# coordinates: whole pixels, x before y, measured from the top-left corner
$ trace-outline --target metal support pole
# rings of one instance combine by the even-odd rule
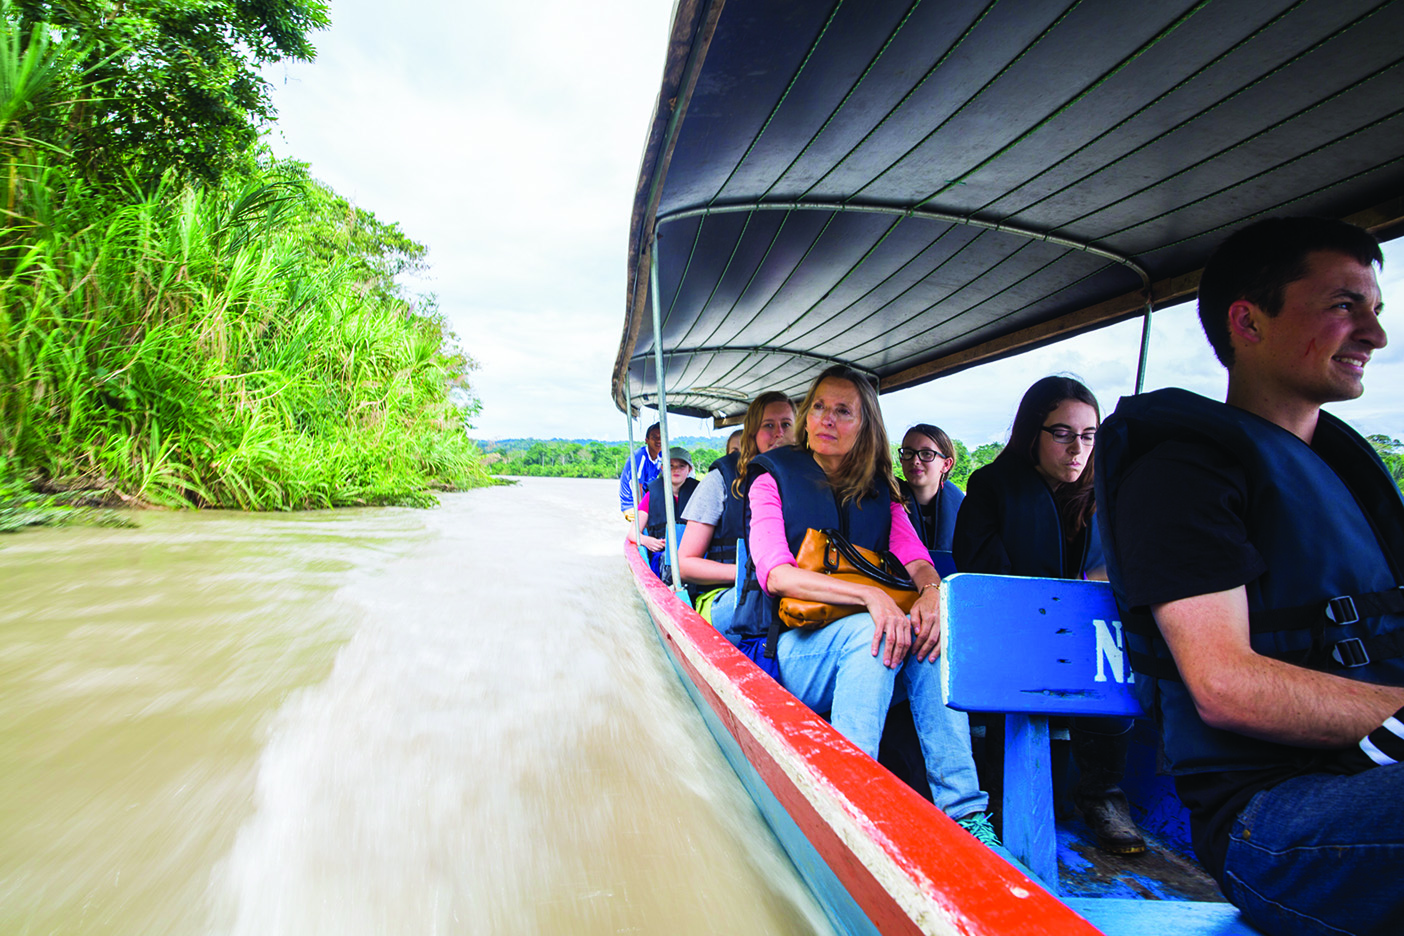
[[[628,444],[626,465],[631,475],[631,493],[633,506],[635,538],[636,545],[641,547],[640,539],[642,531],[642,518],[640,517],[639,504],[641,497],[639,481],[639,466],[635,459],[635,451],[633,427],[634,419],[630,375],[627,366],[625,372],[626,394],[626,422],[628,434]]]
[[[677,559],[676,520],[671,482],[670,449],[666,397],[666,375],[662,342],[661,304],[659,288],[657,250],[657,235],[656,230],[650,253],[650,289],[658,405],[662,450],[662,467],[665,480],[661,487],[665,497],[666,527],[665,533],[666,565],[672,569],[672,589],[676,592],[682,589],[681,577]]]
[[[1148,298],[1145,309],[1140,352],[1134,390],[1134,395],[1139,395],[1143,389],[1147,366],[1151,334],[1153,306],[1152,301]]]

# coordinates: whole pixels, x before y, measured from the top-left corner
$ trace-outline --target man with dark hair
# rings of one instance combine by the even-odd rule
[[[621,472],[619,487],[620,508],[626,520],[632,522],[636,499],[661,472],[661,431],[659,423],[654,422],[645,432],[645,444],[633,453]]]
[[[1373,236],[1341,221],[1285,217],[1258,222],[1230,236],[1211,257],[1201,277],[1199,308],[1206,335],[1230,374],[1225,405],[1174,388],[1125,399],[1100,430],[1096,456],[1098,519],[1142,703],[1162,724],[1165,755],[1190,814],[1195,850],[1231,900],[1267,934],[1396,933],[1404,921],[1404,765],[1404,514],[1404,501],[1368,442],[1320,406],[1359,397],[1370,355],[1386,343],[1375,269],[1383,259]]]

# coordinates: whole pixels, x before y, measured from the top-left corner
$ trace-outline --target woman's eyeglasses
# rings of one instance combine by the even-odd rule
[[[1093,446],[1096,441],[1097,429],[1087,429],[1080,434],[1065,426],[1056,426],[1052,427],[1042,426],[1041,431],[1049,433],[1058,444],[1070,444],[1075,438],[1079,439],[1084,446]]]
[[[909,461],[916,459],[922,462],[929,463],[939,458],[943,459],[947,457],[932,449],[915,449],[903,447],[898,450],[899,459],[903,461]]]
[[[836,422],[851,422],[857,419],[857,413],[844,404],[840,404],[830,407],[821,402],[814,402],[811,407],[810,412],[815,418],[822,420],[827,415],[832,416]]]

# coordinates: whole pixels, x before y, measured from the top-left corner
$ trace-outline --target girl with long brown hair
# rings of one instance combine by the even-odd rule
[[[741,490],[751,460],[778,445],[787,444],[791,438],[795,417],[794,406],[785,393],[768,391],[756,397],[749,405],[744,419],[739,449],[715,461],[681,515],[687,526],[678,548],[680,572],[699,614],[719,628],[725,628],[736,605],[730,587],[735,583],[736,542],[743,535],[744,507]]]
[[[1083,383],[1066,376],[1049,376],[1034,383],[1021,399],[1006,447],[993,462],[971,474],[955,530],[953,550],[957,568],[963,572],[1078,579],[1106,579],[1105,565],[1094,517],[1095,506],[1092,456],[1101,415],[1095,396]],[[1069,728],[1074,759],[1080,770],[1073,798],[1104,851],[1127,854],[1145,851],[1145,842],[1130,817],[1127,801],[1118,784],[1124,774],[1131,719],[1112,717],[1072,718]]]

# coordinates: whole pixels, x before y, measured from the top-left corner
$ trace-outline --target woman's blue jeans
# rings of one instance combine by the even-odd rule
[[[973,757],[967,714],[944,706],[940,695],[939,662],[920,662],[911,657],[895,670],[887,667],[870,652],[874,621],[866,612],[842,618],[818,630],[787,630],[780,635],[777,650],[781,684],[815,712],[829,711],[832,726],[868,755],[876,758],[887,711],[894,700],[909,699],[935,805],[954,819],[987,810],[988,796],[980,790]]]
[[[1404,791],[1404,763],[1346,776],[1315,774],[1294,778],[1254,796],[1239,816],[1230,835],[1223,885],[1226,896],[1263,932],[1283,936],[1316,936],[1347,933],[1357,936],[1394,936],[1404,931]]]

